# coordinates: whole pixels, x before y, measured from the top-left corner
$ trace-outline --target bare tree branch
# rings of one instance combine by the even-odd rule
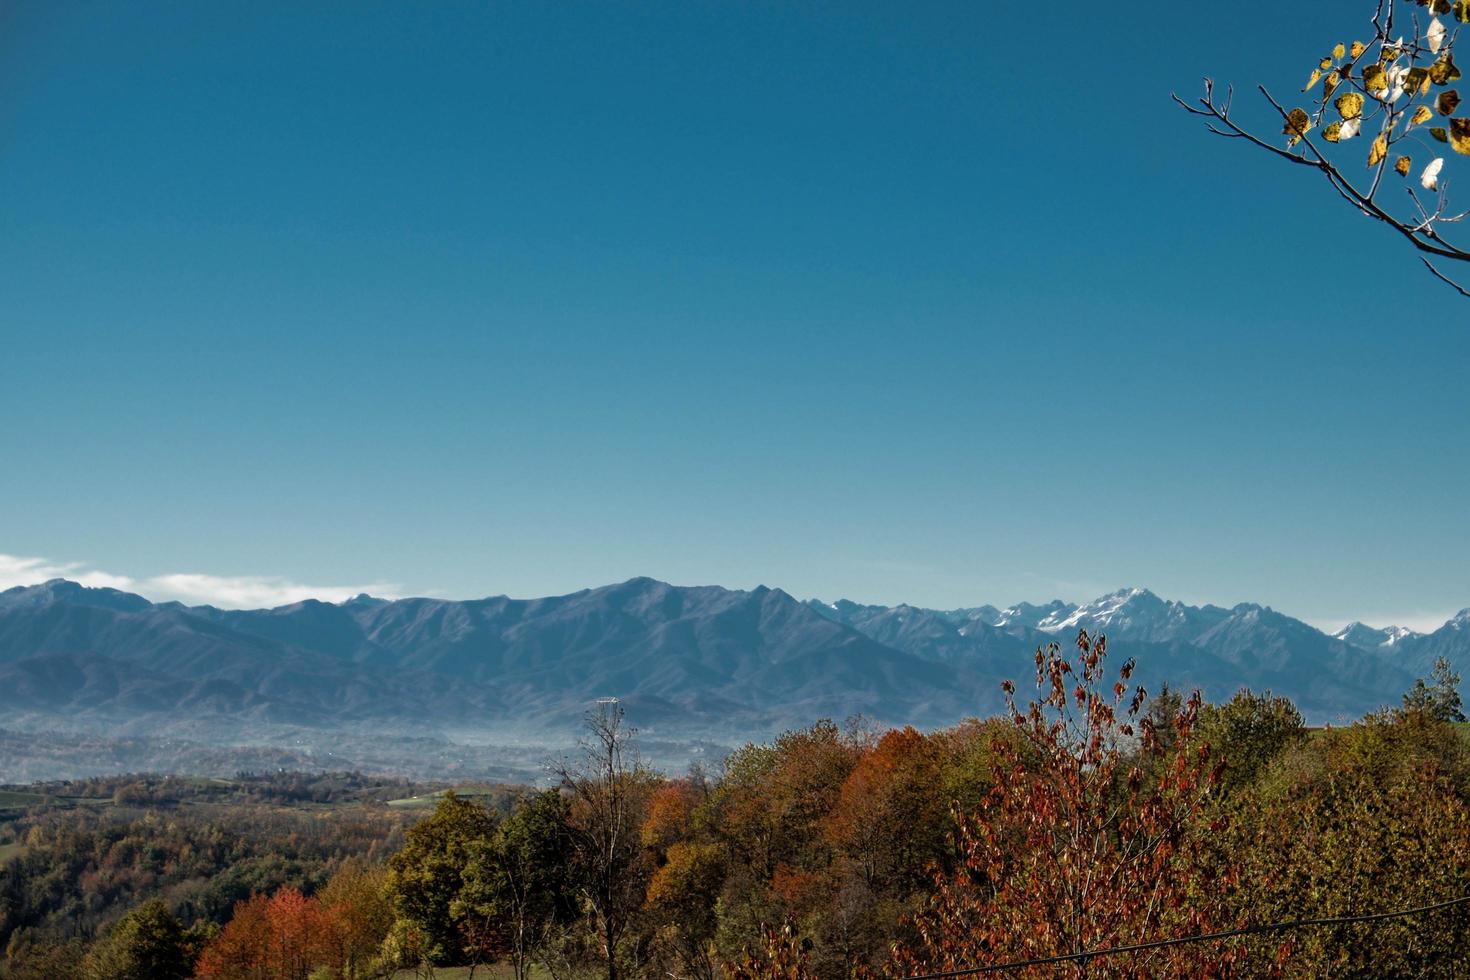
[[[1453,288],[1463,297],[1470,298],[1470,292],[1456,282],[1442,274],[1429,260],[1421,257],[1423,263],[1434,276]]]

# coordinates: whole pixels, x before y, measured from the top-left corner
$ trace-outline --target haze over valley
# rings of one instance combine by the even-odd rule
[[[0,754],[0,782],[134,770],[233,772],[253,768],[361,769],[422,775],[536,778],[545,762],[575,739],[584,714],[599,697],[620,698],[651,756],[675,768],[825,717],[931,729],[1002,710],[1002,680],[1030,683],[1034,650],[1054,641],[1068,646],[1080,628],[1107,635],[1114,659],[1134,658],[1145,687],[1197,688],[1222,701],[1242,687],[1289,696],[1312,724],[1342,723],[1393,702],[1441,656],[1460,669],[1470,665],[1470,609],[1429,633],[1353,624],[1331,635],[1264,605],[1191,606],[1133,587],[1078,605],[1059,601],[943,610],[797,599],[779,588],[686,587],[640,579],[540,599],[378,599],[364,594],[340,603],[309,600],[269,609],[241,610],[152,602],[136,594],[58,579],[0,592],[0,727],[16,750]]]

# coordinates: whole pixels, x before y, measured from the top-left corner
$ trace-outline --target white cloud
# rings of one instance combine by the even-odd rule
[[[340,602],[362,593],[387,598],[397,597],[400,586],[389,583],[374,583],[340,586],[316,586],[297,583],[283,578],[254,576],[224,577],[205,574],[176,573],[154,577],[148,581],[148,586],[181,601],[235,608],[261,608],[297,602],[310,598],[331,602]]]
[[[275,576],[221,576],[198,573],[173,573],[141,578],[119,575],[92,568],[83,563],[62,563],[43,558],[14,556],[0,553],[0,589],[35,584],[55,578],[67,578],[89,587],[108,587],[137,593],[156,601],[176,600],[188,604],[204,604],[227,608],[258,608],[278,606],[313,598],[331,602],[341,602],[363,592],[379,597],[396,598],[401,594],[401,586],[395,583],[376,582],[354,585],[310,585]]]
[[[89,587],[108,587],[120,589],[132,589],[136,583],[132,578],[90,569],[79,563],[62,564],[45,559],[13,556],[0,553],[0,589],[21,585],[29,585],[55,578],[67,578]]]

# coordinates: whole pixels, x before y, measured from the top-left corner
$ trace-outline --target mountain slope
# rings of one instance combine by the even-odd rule
[[[1444,657],[1463,677],[1470,678],[1470,607],[1463,610],[1435,631],[1401,639],[1393,646],[1392,655],[1417,676],[1427,676],[1435,660]]]
[[[1292,696],[1314,720],[1340,720],[1392,702],[1440,655],[1470,675],[1470,610],[1428,635],[1376,633],[1363,627],[1333,637],[1262,605],[1188,606],[1140,589],[1123,589],[1080,606],[1063,602],[950,610],[798,601],[782,590],[680,587],[642,578],[539,600],[491,597],[467,602],[421,598],[388,601],[362,596],[340,604],[307,601],[264,611],[154,604],[136,595],[60,581],[0,592],[0,720],[59,718],[112,725],[126,718],[164,726],[183,721],[226,729],[237,720],[319,726],[355,725],[456,730],[568,731],[594,698],[623,698],[639,725],[665,732],[743,737],[861,712],[883,722],[937,725],[998,709],[1001,679],[1029,680],[1036,646],[1068,641],[1077,628],[1106,633],[1115,658],[1134,657],[1145,686],[1200,687],[1217,699],[1244,685]]]
[[[1120,590],[1069,610],[1064,616],[1059,612],[1038,622],[1037,629],[1050,632],[1063,632],[1086,628],[1093,632],[1104,632],[1113,640],[1134,640],[1153,643],[1167,643],[1180,640],[1190,643],[1229,616],[1229,611],[1216,606],[1193,607],[1180,602],[1163,600],[1147,589],[1133,588]]]
[[[847,625],[880,643],[915,655],[973,669],[992,660],[1002,663],[1025,663],[1034,647],[1035,637],[1026,629],[1008,632],[978,617],[965,618],[972,610],[945,612],[904,605],[889,607],[853,603],[846,600],[831,603],[809,600],[808,606],[824,616]],[[988,607],[997,617],[999,611]]]
[[[175,716],[244,713],[261,718],[327,725],[344,721],[566,729],[597,696],[623,697],[642,725],[759,731],[862,711],[884,720],[938,724],[997,706],[994,688],[948,665],[891,648],[818,614],[781,590],[732,591],[716,587],[680,588],[644,578],[543,600],[354,600],[338,605],[309,601],[275,609],[243,611],[149,603],[139,597],[56,582],[0,593],[0,662],[16,690],[26,690],[31,707],[103,717],[169,703]],[[98,699],[94,692],[118,689],[123,670],[133,672],[129,698]],[[215,694],[204,700],[200,684]]]
[[[1291,696],[1314,721],[1339,721],[1396,701],[1415,676],[1405,664],[1433,657],[1425,652],[1409,662],[1403,656],[1416,648],[1404,637],[1396,650],[1367,650],[1340,637],[1330,637],[1303,622],[1255,604],[1242,604],[1230,609],[1209,605],[1199,607],[1162,599],[1144,588],[1122,589],[1078,606],[1057,600],[1042,606],[1022,603],[1001,611],[979,644],[967,645],[966,638],[944,629],[956,614],[910,607],[863,606],[843,601],[815,605],[876,639],[915,654],[968,665],[973,663],[1018,679],[1026,676],[1026,663],[1015,655],[1015,646],[1030,650],[1040,643],[1068,641],[1080,629],[1107,635],[1113,655],[1135,658],[1139,665],[1137,676],[1152,691],[1165,681],[1175,687],[1200,687],[1210,698],[1223,699],[1245,686]],[[1448,625],[1441,635],[1453,661],[1470,664],[1470,649]],[[1004,651],[993,635],[1009,637],[1015,642],[1003,664],[987,663],[984,651]]]

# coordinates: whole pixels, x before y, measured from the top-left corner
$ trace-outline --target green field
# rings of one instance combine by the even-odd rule
[[[21,792],[5,790],[0,790],[0,809],[21,809],[41,804],[45,802],[47,798],[39,794]]]
[[[391,807],[407,809],[429,809],[436,806],[441,798],[452,791],[448,789],[416,796],[388,801],[386,805]],[[480,786],[465,786],[451,789],[457,796],[468,799],[478,799],[492,795],[486,787]]]

